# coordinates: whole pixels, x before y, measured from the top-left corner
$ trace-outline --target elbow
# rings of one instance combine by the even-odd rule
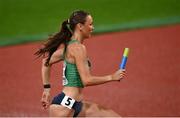
[[[48,58],[43,58],[42,60],[42,64],[46,64],[45,63],[47,59]]]
[[[86,81],[84,81],[82,82],[84,87],[86,87],[90,84]]]
[[[43,58],[45,59],[42,59],[42,66],[46,66],[47,58]]]
[[[92,84],[91,78],[89,77],[84,78],[82,80],[82,84],[83,82],[84,87],[91,86]]]
[[[47,63],[47,58],[43,58],[45,59],[42,59],[42,65],[48,67],[52,65],[53,64]]]
[[[83,81],[83,86],[85,87],[90,86],[90,82],[86,81]]]

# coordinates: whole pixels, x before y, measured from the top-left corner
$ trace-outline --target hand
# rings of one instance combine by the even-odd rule
[[[44,89],[41,100],[42,105],[43,109],[47,109],[49,107],[50,103],[50,89]]]
[[[119,81],[124,78],[125,74],[125,69],[120,69],[113,74],[112,75],[112,80]]]

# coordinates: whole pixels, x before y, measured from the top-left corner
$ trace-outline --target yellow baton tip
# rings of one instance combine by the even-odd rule
[[[124,51],[123,55],[124,57],[128,57],[129,52],[129,48],[125,48]]]

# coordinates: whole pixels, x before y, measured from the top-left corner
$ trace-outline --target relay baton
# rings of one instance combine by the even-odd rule
[[[125,68],[127,61],[129,52],[129,48],[125,48],[124,50],[123,57],[121,63],[119,67],[121,69],[125,69]]]

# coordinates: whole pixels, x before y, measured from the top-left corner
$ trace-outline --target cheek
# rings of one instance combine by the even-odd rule
[[[89,37],[91,36],[92,28],[91,26],[87,26],[83,28],[85,29],[82,30],[84,36],[88,38]]]
[[[90,27],[86,27],[84,31],[84,33],[88,33],[91,32],[91,28]]]
[[[92,32],[91,28],[86,28],[88,29],[84,30],[84,35],[87,39],[88,38],[91,36],[91,30]]]
[[[93,28],[89,25],[87,25],[84,27],[85,31],[89,31]]]
[[[88,32],[90,32],[94,29],[91,27],[92,26],[88,27]]]

